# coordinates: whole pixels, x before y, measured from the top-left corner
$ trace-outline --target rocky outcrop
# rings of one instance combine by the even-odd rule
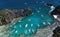
[[[54,15],[60,15],[60,6],[58,6],[49,14]]]
[[[32,13],[32,9],[28,8],[27,9],[21,10],[14,10],[16,11],[6,9],[1,11],[0,14],[1,18],[0,19],[0,25],[8,24],[12,22],[11,21],[15,18],[21,17],[25,17],[31,15]]]
[[[54,35],[53,33],[53,37],[60,37],[60,27],[56,27],[55,31],[54,29],[53,31]]]
[[[18,11],[14,12],[15,16],[15,18],[19,17],[23,17],[28,16],[32,14],[32,9],[28,8],[29,9],[20,10],[16,10]]]
[[[0,27],[2,24],[2,17],[0,15]]]

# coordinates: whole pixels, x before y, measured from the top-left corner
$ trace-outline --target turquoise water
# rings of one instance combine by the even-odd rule
[[[11,27],[11,31],[13,31],[11,34],[17,35],[15,34],[20,35],[22,34],[27,35],[31,35],[35,33],[36,33],[38,28],[42,29],[48,26],[49,25],[51,25],[53,22],[54,21],[52,17],[50,16],[48,11],[50,10],[48,9],[50,8],[46,9],[48,7],[44,7],[44,9],[38,11],[34,10],[33,9],[33,14],[31,14],[31,15],[26,17],[21,20],[21,22],[18,22]],[[26,28],[25,25],[28,24],[28,26]],[[31,24],[33,24],[32,28],[31,25]],[[16,34],[16,30],[18,31]],[[45,22],[45,24],[42,23]],[[13,27],[16,26],[16,28]],[[47,23],[49,22],[50,24]],[[15,31],[12,30],[14,30],[15,28]],[[29,20],[30,18],[30,22]],[[21,28],[20,26],[21,24]],[[29,31],[30,29],[30,33]],[[40,11],[40,12],[39,13],[39,11]],[[39,26],[38,27],[38,25],[39,25]],[[25,33],[25,31],[26,31],[26,32]],[[34,32],[33,33],[33,31],[34,31]]]

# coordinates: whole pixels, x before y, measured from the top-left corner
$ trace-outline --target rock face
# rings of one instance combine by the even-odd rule
[[[57,27],[54,31],[53,29],[53,34],[54,32],[53,37],[60,37],[60,27]]]
[[[2,21],[1,23],[2,20],[2,17],[0,15],[0,25],[2,25]]]
[[[28,9],[21,10],[17,10],[17,11],[13,13],[16,15],[15,18],[19,17],[23,17],[28,16],[31,14],[32,14],[32,9],[28,8]]]
[[[13,16],[12,12],[11,12],[8,10],[2,10],[1,12],[0,10],[0,15],[2,19],[0,21],[1,22],[0,25],[2,22],[2,25],[7,25],[5,24],[11,23],[12,19],[13,21]]]
[[[22,16],[30,16],[28,15],[32,14],[32,9],[24,9],[23,13],[24,15]]]
[[[60,15],[60,6],[58,6],[54,9],[56,10],[54,10],[49,14],[54,15]]]
[[[10,22],[15,18],[28,16],[32,14],[32,9],[28,8],[23,10],[18,10],[14,11],[10,10],[7,9],[7,10],[0,11],[0,17],[1,15],[0,20],[0,25],[12,23]]]

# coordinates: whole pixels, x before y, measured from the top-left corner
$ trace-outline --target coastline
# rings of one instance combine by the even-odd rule
[[[14,18],[10,24],[0,26],[0,31],[3,31],[9,29],[9,27],[13,25],[13,23],[15,23],[22,19],[24,17],[20,17],[18,18]]]

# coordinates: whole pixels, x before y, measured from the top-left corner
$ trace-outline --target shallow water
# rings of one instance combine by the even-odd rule
[[[40,28],[44,28],[48,26],[49,24],[48,23],[49,21],[50,25],[52,24],[54,20],[53,17],[52,18],[49,14],[49,10],[51,10],[49,8],[44,6],[43,4],[41,8],[42,9],[37,10],[39,9],[34,9],[33,12],[33,14],[22,19],[21,22],[18,22],[14,25],[13,25],[11,29],[12,29],[11,32],[14,28],[15,30],[12,34],[16,35],[15,34],[21,35],[19,34],[30,35],[36,33],[37,29]],[[25,28],[25,25],[28,24],[27,28]],[[19,32],[15,33],[16,30],[17,30]],[[31,24],[33,24],[33,26],[31,28]],[[22,28],[20,28],[20,26],[21,24]],[[16,28],[13,27],[16,26]],[[29,31],[30,28],[30,33]],[[39,28],[38,26],[39,24]],[[33,31],[34,29],[34,33]],[[30,20],[30,21],[29,22],[29,20]],[[44,24],[43,25],[43,23],[44,23]],[[25,31],[26,31],[26,32],[25,33]]]

